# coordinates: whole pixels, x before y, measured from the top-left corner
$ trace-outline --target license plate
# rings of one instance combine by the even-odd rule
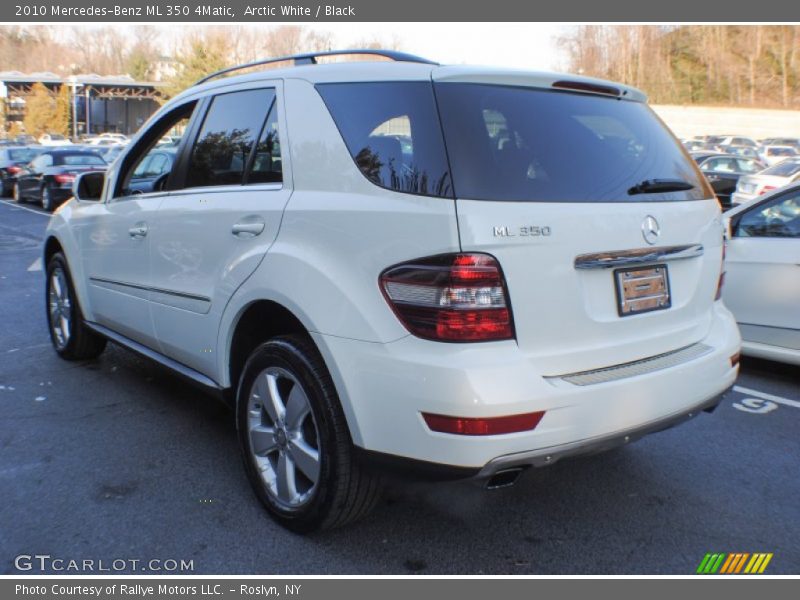
[[[652,267],[616,269],[614,273],[618,304],[618,313],[620,317],[652,311],[666,309],[671,306],[671,298],[667,265],[656,265]]]

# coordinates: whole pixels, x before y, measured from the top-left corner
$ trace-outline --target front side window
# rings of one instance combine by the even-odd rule
[[[330,112],[357,167],[374,184],[394,191],[422,195],[453,198],[453,191],[433,91],[430,82],[382,82],[372,83],[321,84],[317,88]]]
[[[156,147],[173,138],[182,136],[186,129],[196,106],[196,102],[190,102],[176,108],[163,116],[147,130],[137,145],[124,158],[115,196],[129,196],[134,193],[130,186],[131,180],[147,177],[146,173],[150,173],[150,168]],[[166,186],[166,176],[160,183],[161,189],[145,190],[155,192],[162,191]],[[163,175],[169,173],[172,166],[171,161],[166,170],[159,174]],[[113,156],[105,155],[109,161],[113,160]],[[141,193],[142,189],[138,189],[136,193]],[[113,147],[109,152],[114,151]]]
[[[240,185],[244,182],[244,175],[251,151],[262,130],[263,125],[275,96],[274,89],[259,89],[222,94],[214,97],[209,108],[192,149],[184,187],[188,188],[209,186]]]
[[[780,196],[750,210],[742,216],[736,228],[736,237],[800,238],[800,190],[795,190],[788,194]]]

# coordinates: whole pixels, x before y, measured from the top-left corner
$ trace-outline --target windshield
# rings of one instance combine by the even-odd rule
[[[713,194],[695,165],[680,144],[645,104],[595,95],[516,87],[465,83],[436,83],[435,87],[456,197],[486,200],[559,202],[679,201],[711,198]],[[639,187],[652,180],[668,181],[675,185]],[[629,194],[638,187],[648,193]]]

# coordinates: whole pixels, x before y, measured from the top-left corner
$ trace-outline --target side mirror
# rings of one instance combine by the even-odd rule
[[[102,198],[102,193],[105,181],[105,173],[102,171],[90,171],[78,175],[73,184],[73,195],[79,201],[98,201]]]

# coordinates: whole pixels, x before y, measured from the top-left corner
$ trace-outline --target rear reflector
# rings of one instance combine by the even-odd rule
[[[466,418],[424,413],[422,415],[427,425],[432,431],[451,434],[477,436],[506,434],[533,430],[541,420],[545,413],[544,411],[508,416],[485,418]]]
[[[471,253],[467,254],[452,254],[423,258],[389,268],[380,277],[381,288],[388,302],[405,327],[415,336],[439,341],[458,342],[490,341],[513,339],[514,335],[504,279],[497,262],[491,255]]]

